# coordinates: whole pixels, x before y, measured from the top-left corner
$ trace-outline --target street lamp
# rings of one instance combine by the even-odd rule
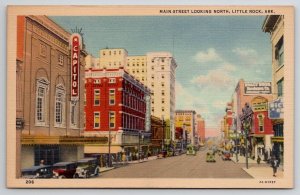
[[[245,135],[245,149],[246,155],[245,153],[246,163],[246,167],[248,170],[248,142],[247,144],[248,138],[248,134],[251,129],[252,119],[253,115],[253,111],[251,107],[250,108],[249,103],[245,103],[245,105],[243,109],[242,108],[242,113],[240,117],[240,118],[243,128]]]

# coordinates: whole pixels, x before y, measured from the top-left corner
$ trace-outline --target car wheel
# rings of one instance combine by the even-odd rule
[[[79,175],[78,174],[74,174],[73,178],[79,178]]]
[[[61,179],[63,179],[67,178],[63,175],[62,175],[57,178]]]
[[[90,177],[90,173],[88,172],[86,172],[85,178],[89,178]]]
[[[95,172],[95,176],[98,176],[99,174],[99,169],[97,168]]]

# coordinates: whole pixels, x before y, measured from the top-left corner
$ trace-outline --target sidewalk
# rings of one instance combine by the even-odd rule
[[[277,172],[276,177],[273,177],[273,171],[272,167],[264,161],[260,161],[260,164],[257,164],[257,161],[250,158],[248,158],[248,163],[249,167],[247,170],[246,166],[243,168],[242,169],[254,178],[257,179],[268,179],[279,178],[283,178],[283,171],[282,167],[277,168]],[[243,156],[238,156],[238,163],[236,160],[236,156],[234,155],[231,159],[234,163],[245,164],[246,164],[246,158]]]
[[[134,164],[146,162],[154,160],[158,159],[157,158],[156,156],[152,156],[150,157],[149,157],[139,161],[139,160],[124,162],[119,162],[115,163],[114,161],[113,166],[114,167],[101,167],[100,169],[100,173],[112,170],[113,169],[128,165],[129,164]]]
[[[272,167],[268,166],[261,166],[259,167],[249,167],[249,169],[243,168],[242,169],[254,178],[257,179],[282,179],[284,175],[284,171],[283,173],[282,168],[278,168],[277,171],[276,177],[273,177],[273,171]]]
[[[231,160],[235,163],[239,163],[243,164],[246,163],[246,158],[243,156],[238,155],[238,162],[237,162],[235,154],[231,157]],[[257,161],[250,158],[248,158],[248,163],[251,164],[257,164]],[[266,162],[262,160],[261,159],[260,164],[266,164]]]

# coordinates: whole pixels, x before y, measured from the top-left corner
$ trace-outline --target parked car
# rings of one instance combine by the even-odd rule
[[[73,178],[75,173],[76,173],[76,168],[77,166],[75,162],[60,162],[53,165],[53,172],[54,176],[52,177],[61,179],[64,178]]]
[[[163,150],[159,152],[157,156],[159,158],[166,158],[167,156],[167,151],[165,150]]]
[[[52,166],[44,165],[40,166],[33,166],[29,168],[23,169],[22,170],[21,176],[22,178],[31,179],[51,178],[53,177]]]
[[[91,176],[95,176],[99,175],[100,169],[98,161],[99,162],[96,158],[85,158],[78,161],[77,160],[77,164],[76,173],[74,174],[74,178],[89,178]]]
[[[210,151],[211,152],[207,152],[206,157],[206,162],[216,162],[215,157],[215,156],[214,152]]]
[[[186,156],[187,155],[194,155],[195,156],[196,155],[196,151],[192,145],[188,145],[187,148]]]
[[[230,152],[225,150],[225,151],[222,152],[222,160],[231,160],[231,156]]]

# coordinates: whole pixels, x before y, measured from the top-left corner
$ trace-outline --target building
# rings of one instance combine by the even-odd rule
[[[206,140],[205,133],[205,121],[203,117],[199,114],[198,113],[196,117],[197,125],[197,130],[199,138],[199,142],[202,146],[205,142],[205,138]]]
[[[86,85],[85,83],[86,97],[85,113],[86,113],[85,137],[104,137],[111,138],[111,143],[103,144],[86,144],[84,150],[84,154],[105,154],[112,153],[116,155],[122,152],[129,153],[137,153],[140,147],[145,153],[148,151],[151,137],[150,122],[150,90],[140,82],[126,72],[124,68],[108,69],[92,69],[86,70],[85,75]]]
[[[154,116],[151,116],[151,151],[152,155],[157,155],[164,147],[164,139],[165,141],[164,133],[165,135],[164,130],[165,130],[164,128],[162,119]]]
[[[152,52],[147,54],[147,85],[151,90],[151,115],[158,117],[163,117],[166,122],[166,129],[165,133],[167,144],[169,144],[170,140],[175,140],[175,72],[177,64],[174,58],[171,53],[167,52]]]
[[[163,117],[166,122],[166,130],[165,132],[166,144],[170,144],[170,140],[175,138],[175,128],[174,124],[175,116],[175,72],[177,64],[171,53],[167,52],[150,52],[145,55],[137,56],[129,56],[127,50],[122,48],[106,48],[99,50],[100,58],[93,58],[92,56],[88,56],[86,69],[92,67],[101,69],[106,68],[117,68],[124,67],[125,70],[136,79],[148,87],[151,91],[151,115],[157,117],[161,118]]]
[[[83,157],[83,145],[87,142],[82,136],[84,125],[84,112],[80,111],[84,109],[84,81],[83,83],[85,61],[84,59],[87,54],[81,41],[80,34],[72,35],[66,31],[46,16],[19,16],[17,19],[17,47],[16,76],[17,80],[16,93],[16,122],[19,133],[20,141],[20,154],[18,163],[18,168],[24,168],[39,164],[42,159],[44,164],[51,165],[60,161],[75,161]],[[106,141],[101,139],[93,141]],[[74,70],[77,74],[73,77]]]
[[[229,126],[229,131],[231,135],[229,133],[229,138],[236,141],[236,144],[241,144],[240,146],[245,143],[245,133],[242,126],[240,118],[239,118],[242,114],[242,110],[247,102],[250,105],[254,113],[252,120],[252,124],[250,132],[248,132],[248,142],[247,142],[250,153],[250,157],[257,158],[257,154],[264,155],[262,151],[267,151],[272,148],[271,143],[271,136],[273,133],[272,127],[270,125],[270,120],[268,116],[268,112],[267,108],[268,104],[272,99],[272,95],[271,82],[245,82],[244,80],[240,80],[237,85],[233,94],[232,101],[230,109],[232,114],[232,122]],[[235,140],[236,135],[240,140]]]
[[[269,107],[270,118],[272,119],[272,123],[274,132],[274,135],[271,140],[273,145],[273,152],[281,161],[283,164],[284,150],[284,123],[283,112],[284,104],[283,100],[284,92],[284,67],[285,63],[284,56],[284,15],[270,15],[265,17],[262,27],[262,31],[266,33],[270,33],[270,37],[272,48],[272,81],[273,101],[270,102]]]
[[[176,128],[182,128],[184,133],[183,133],[184,135],[186,131],[187,133],[187,144],[197,145],[198,143],[198,136],[196,122],[196,112],[193,110],[176,110],[175,121]]]

